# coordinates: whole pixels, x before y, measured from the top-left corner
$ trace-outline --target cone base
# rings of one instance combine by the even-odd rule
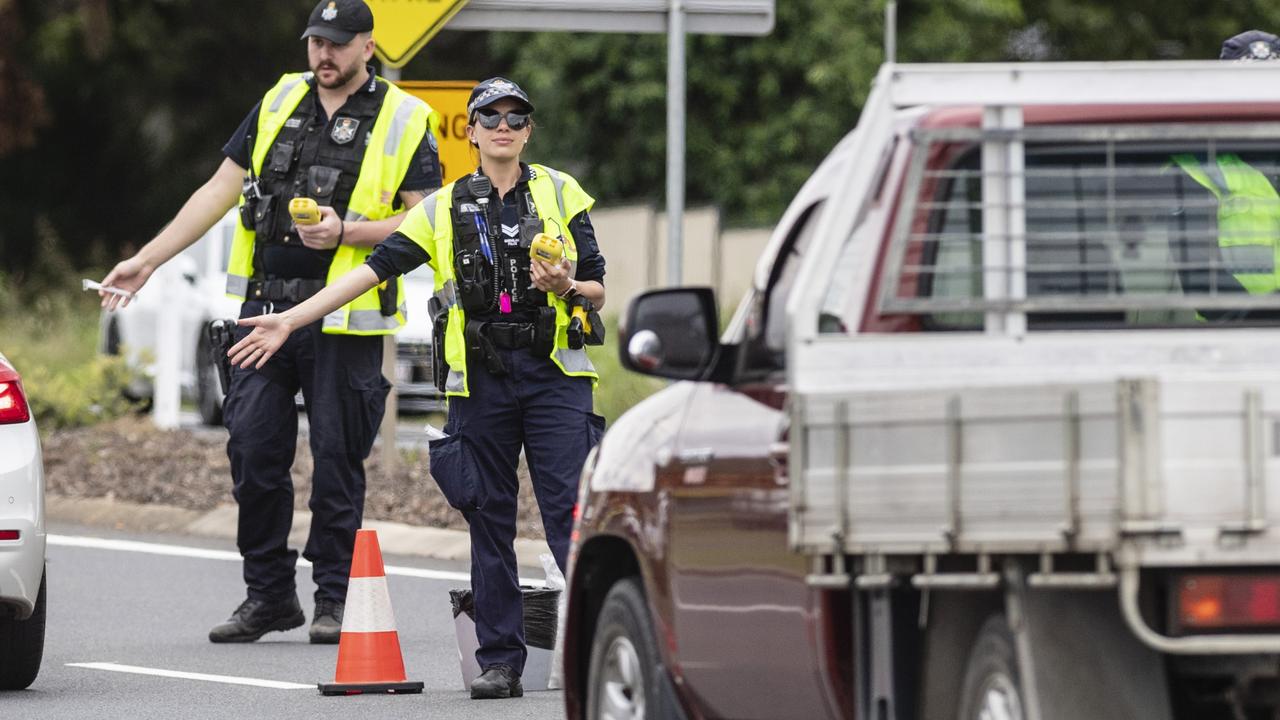
[[[318,687],[322,695],[328,696],[362,694],[366,693],[411,694],[422,693],[425,684],[419,680],[410,682],[354,683],[319,683]]]

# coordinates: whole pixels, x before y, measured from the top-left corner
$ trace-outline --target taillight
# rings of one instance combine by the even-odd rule
[[[1250,629],[1280,626],[1280,576],[1255,574],[1225,574],[1221,575],[1180,575],[1177,584],[1177,622],[1186,630]]]
[[[15,541],[20,539],[20,530],[0,530],[0,541]]]
[[[27,422],[30,418],[29,408],[19,381],[15,378],[5,381],[0,381],[0,424],[10,424]]]

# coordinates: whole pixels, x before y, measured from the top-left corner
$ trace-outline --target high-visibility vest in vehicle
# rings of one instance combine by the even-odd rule
[[[1265,175],[1242,160],[1237,154],[1225,153],[1217,156],[1216,164],[1202,165],[1190,154],[1175,155],[1173,161],[1189,176],[1212,193],[1218,199],[1218,244],[1226,268],[1250,294],[1268,294],[1280,289],[1280,275],[1276,272],[1280,265],[1280,195]]]
[[[376,82],[388,84],[387,91],[371,131],[357,179],[344,217],[345,221],[382,220],[397,213],[398,190],[426,133],[437,132],[440,115],[424,102],[381,78]],[[312,73],[285,74],[262,99],[251,158],[253,174],[260,176],[269,150],[285,123],[311,89],[308,81]],[[324,317],[322,325],[325,334],[380,335],[395,333],[404,325],[407,310],[402,279],[396,278],[397,309],[393,315],[384,315],[376,287]],[[243,301],[253,274],[255,232],[237,223],[230,253],[226,294]],[[373,248],[338,245],[327,271],[326,284],[330,283],[364,262]]]
[[[453,199],[455,182],[445,186],[410,210],[398,231],[427,251],[434,274],[435,297],[448,312],[443,358],[449,366],[445,388],[447,396],[468,396],[467,371],[466,314],[458,301],[454,259]],[[595,202],[570,175],[539,165],[530,165],[533,175],[527,185],[545,233],[563,238],[566,257],[574,267],[578,257],[577,248],[569,228],[570,219],[591,208]],[[567,376],[592,378],[594,384],[599,378],[584,349],[569,349],[567,333],[571,314],[565,301],[548,291],[547,303],[556,310],[556,330],[550,358]]]

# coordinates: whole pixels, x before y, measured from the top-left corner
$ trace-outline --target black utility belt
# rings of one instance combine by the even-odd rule
[[[468,320],[463,330],[468,350],[495,376],[507,375],[507,368],[497,350],[511,350],[526,349],[538,356],[548,356],[553,349],[556,327],[556,317],[554,308],[538,308],[538,321],[528,323]],[[447,314],[441,313],[443,317],[447,318]]]
[[[537,332],[535,323],[521,323],[490,322],[481,324],[481,332],[498,348],[511,350],[527,348],[533,346]]]
[[[296,303],[304,301],[317,293],[325,287],[326,281],[321,279],[301,278],[289,279],[251,280],[248,287],[247,299],[274,302],[292,302]]]

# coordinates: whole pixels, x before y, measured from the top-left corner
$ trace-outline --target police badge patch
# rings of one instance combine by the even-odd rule
[[[1264,40],[1258,40],[1249,44],[1249,53],[1250,59],[1261,60],[1267,60],[1275,58],[1272,45],[1268,42]]]
[[[336,143],[340,145],[344,145],[352,141],[356,136],[360,121],[347,117],[340,117],[335,120],[331,133],[331,139]]]
[[[321,16],[324,21],[333,21],[337,16],[336,2],[329,2],[327,7],[322,11]]]

